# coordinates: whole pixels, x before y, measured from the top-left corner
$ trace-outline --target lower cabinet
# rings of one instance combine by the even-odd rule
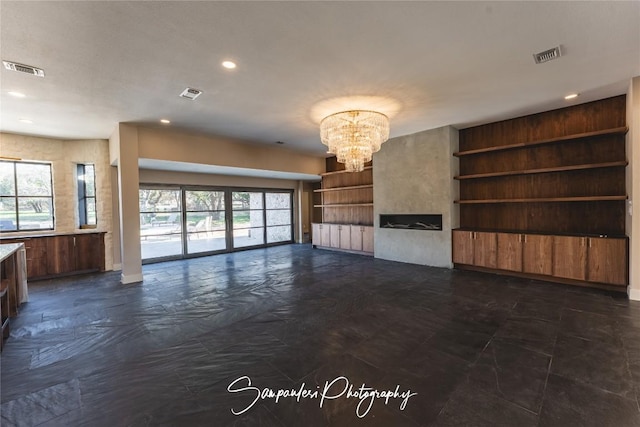
[[[553,246],[554,255],[553,260],[553,275],[557,277],[581,280],[585,280],[586,276],[587,254],[586,237],[559,236],[555,236]]]
[[[549,278],[568,279],[568,283],[590,282],[588,283],[625,286],[628,282],[628,244],[626,238],[568,236],[453,230],[452,236],[453,262],[461,266],[470,266],[538,276],[545,276]]]
[[[373,254],[373,226],[367,226],[344,224],[313,223],[312,226],[312,245],[319,247],[368,253]]]
[[[29,280],[95,271],[104,271],[105,254],[104,243],[104,232],[97,233],[86,233],[66,235],[33,236],[22,238],[2,238],[1,243],[12,243],[21,242],[25,244],[27,263],[27,276]]]
[[[454,263],[470,265],[489,268],[497,268],[497,237],[495,232],[485,232],[465,231],[453,230],[453,259]]]

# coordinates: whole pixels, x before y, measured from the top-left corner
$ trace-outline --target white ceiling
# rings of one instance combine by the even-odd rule
[[[574,91],[582,94],[573,104],[625,93],[631,77],[640,75],[640,2],[309,2],[210,2],[154,1],[20,2],[0,1],[1,58],[45,69],[45,79],[5,70],[1,70],[0,131],[70,139],[108,138],[119,121],[157,127],[159,118],[170,118],[172,128],[233,137],[269,144],[282,140],[290,148],[322,155],[326,152],[319,139],[318,124],[321,116],[352,105],[347,97],[364,97],[357,101],[391,114],[391,137],[451,124],[460,127],[566,106],[563,96]],[[544,64],[534,64],[532,54],[561,44],[564,56]],[[194,102],[177,97],[188,86],[205,92]],[[229,71],[219,65],[226,58],[238,62],[237,70]],[[21,91],[27,96],[19,100],[8,95],[8,91]],[[32,119],[33,124],[21,123],[20,118]]]

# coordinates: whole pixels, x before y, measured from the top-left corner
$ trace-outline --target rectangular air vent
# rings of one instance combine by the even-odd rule
[[[556,59],[561,56],[561,51],[560,46],[558,46],[533,55],[536,64],[538,64],[550,61]]]
[[[31,66],[3,60],[4,67],[9,70],[14,71],[25,73],[41,77],[44,77],[44,70],[36,67]]]
[[[180,95],[180,96],[191,100],[195,100],[202,92],[201,90],[190,88],[186,88]]]

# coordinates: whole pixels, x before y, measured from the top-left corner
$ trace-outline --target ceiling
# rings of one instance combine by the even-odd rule
[[[108,138],[119,121],[231,137],[267,144],[283,141],[286,147],[324,156],[325,150],[319,140],[318,121],[325,115],[354,106],[378,109],[390,115],[392,137],[448,125],[462,127],[551,109],[625,93],[631,77],[640,75],[640,2],[359,2],[300,2],[72,1],[0,1],[1,58],[42,68],[47,75],[43,78],[1,69],[0,131],[68,139]],[[532,54],[560,45],[563,53],[557,60],[535,65]],[[204,92],[195,102],[177,96],[188,86]],[[226,70],[219,64],[226,59],[237,62],[236,70]],[[567,102],[562,97],[575,91],[581,96]],[[8,91],[22,92],[26,98],[11,97]],[[170,125],[160,125],[160,118],[172,120]]]

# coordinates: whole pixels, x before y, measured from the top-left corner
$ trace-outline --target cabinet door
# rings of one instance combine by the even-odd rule
[[[352,224],[350,234],[350,245],[352,250],[359,251],[363,251],[363,227]]]
[[[331,229],[330,224],[322,224],[321,227],[321,245],[325,247],[329,247],[330,246],[331,238]]]
[[[452,247],[453,251],[452,255],[454,263],[461,264],[473,265],[474,232],[457,230],[452,230]]]
[[[523,272],[545,275],[553,275],[553,236],[539,235],[524,235],[523,254]]]
[[[522,241],[523,239],[521,234],[505,233],[497,233],[497,268],[504,270],[515,271],[522,271],[522,256],[523,250]]]
[[[340,247],[341,249],[350,250],[351,248],[351,226],[349,225],[341,225],[339,226],[340,234]]]
[[[586,258],[587,252],[586,237],[553,236],[553,276],[582,280],[586,280]]]
[[[489,268],[497,268],[497,238],[496,233],[488,232],[475,232],[474,247],[474,265]]]
[[[52,236],[46,238],[47,250],[47,273],[50,275],[62,274],[71,272],[75,270],[75,261],[74,236]]]
[[[362,226],[362,252],[374,253],[374,228],[370,226]]]
[[[312,245],[317,246],[322,246],[322,224],[313,223],[312,226]]]
[[[626,239],[598,238],[588,238],[587,280],[596,282],[619,285],[627,285],[627,244]]]
[[[330,233],[330,237],[329,246],[333,248],[339,248],[340,246],[340,228],[341,226],[337,224],[331,224],[329,225]]]
[[[104,270],[104,245],[102,235],[98,233],[93,233],[89,234],[79,234],[74,237],[76,263],[75,264],[75,270],[81,271],[86,270]]]

